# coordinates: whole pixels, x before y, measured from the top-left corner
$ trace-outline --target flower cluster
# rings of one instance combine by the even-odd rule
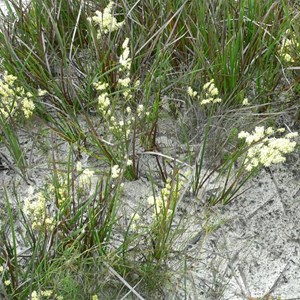
[[[123,43],[122,45],[122,49],[123,51],[121,55],[120,56],[119,61],[121,68],[122,69],[128,71],[130,70],[131,66],[131,60],[129,56],[130,55],[129,42],[129,38],[126,38]]]
[[[221,102],[222,100],[223,99],[219,98],[219,92],[217,88],[214,83],[214,79],[213,79],[203,85],[202,92],[203,94],[201,98],[200,94],[199,96],[197,91],[193,90],[193,88],[189,86],[187,88],[187,94],[192,98],[193,98],[197,97],[200,102],[200,105],[204,105],[213,103],[213,104]],[[203,96],[205,97],[203,98],[205,99],[201,100]]]
[[[123,137],[128,138],[132,129],[135,119],[132,113],[132,109],[128,106],[123,110],[125,111],[121,114],[117,112],[119,111],[116,109],[112,111],[111,108],[111,102],[110,97],[108,91],[108,84],[100,81],[93,84],[95,88],[99,93],[98,100],[98,107],[99,111],[102,115],[108,127],[108,132],[113,134],[114,137],[118,140]],[[118,85],[123,87],[121,92],[126,100],[131,99],[132,97],[131,90],[129,86],[130,80],[129,75],[124,79],[119,79]],[[144,115],[144,105],[138,105],[136,109],[136,114],[139,119]],[[121,112],[123,109],[121,107]]]
[[[9,286],[11,283],[11,281],[9,280],[5,280],[4,283],[5,286]]]
[[[126,101],[130,100],[133,96],[131,92],[131,88],[130,86],[132,81],[130,77],[131,62],[131,58],[129,57],[130,53],[129,44],[129,40],[130,39],[126,38],[123,43],[122,46],[122,52],[119,59],[119,70],[120,72],[118,81],[118,85],[121,89],[121,92],[123,96]],[[135,89],[140,83],[139,80],[137,80],[134,84]]]
[[[198,93],[196,92],[198,91],[193,90],[192,87],[188,86],[187,88],[187,92],[189,96],[193,98],[196,97]]]
[[[124,117],[123,120],[118,121],[117,122],[116,117],[112,116],[109,121],[110,123],[109,129],[114,135],[117,139],[121,139],[119,138],[124,137],[128,138],[131,131],[132,124],[133,120],[131,117],[129,118]]]
[[[17,107],[17,101],[15,100],[16,94],[15,96],[15,91],[14,84],[17,78],[17,77],[5,73],[1,82],[0,80],[0,95],[1,97],[0,112],[3,117],[6,118],[14,114],[15,111]]]
[[[27,196],[24,200],[24,212],[30,221],[33,230],[45,229],[51,231],[55,225],[55,211],[64,207],[64,205],[69,203],[70,197],[70,183],[66,176],[58,176],[58,179],[55,185],[52,183],[45,185],[45,190],[34,194],[34,187],[29,187]],[[79,161],[76,166],[76,170],[77,176],[74,185],[76,195],[78,199],[83,196],[91,194],[91,189],[92,179],[95,172],[87,168],[83,168],[81,163]],[[53,204],[57,202],[57,207]]]
[[[299,48],[300,45],[294,33],[287,29],[285,37],[282,40],[281,45],[279,49],[279,54],[280,56],[284,61],[292,63],[295,62],[293,55],[293,54],[295,51],[295,49]]]
[[[94,82],[93,85],[97,92],[98,110],[103,118],[103,124],[107,133],[107,142],[113,144],[116,140],[116,153],[122,153],[123,158],[126,155],[127,151],[124,143],[120,143],[120,141],[125,141],[125,143],[129,143],[132,130],[144,116],[149,115],[145,110],[143,105],[138,105],[135,110],[129,106],[133,97],[133,91],[140,86],[140,81],[131,77],[131,70],[132,60],[130,50],[130,40],[127,36],[121,45],[117,45],[120,50],[118,60],[114,63],[117,67],[114,69],[116,81],[113,87],[100,75],[98,81]],[[99,31],[100,31],[99,35],[120,29],[124,22],[118,23],[112,13],[113,2],[110,2],[103,12],[96,12],[96,16],[91,19],[100,27]],[[113,171],[113,176],[117,176]],[[111,91],[115,92],[112,95]],[[123,101],[120,101],[120,97]]]
[[[68,185],[68,179],[61,176],[59,176],[58,179],[58,181],[56,185],[50,184],[48,185],[48,189],[50,193],[50,197],[54,195],[55,195],[56,199],[57,199],[58,207],[60,207],[66,203],[69,198]]]
[[[25,198],[24,203],[24,212],[26,216],[30,219],[32,228],[34,230],[39,230],[43,228],[44,228],[50,231],[54,228],[55,221],[53,217],[51,217],[47,211],[47,205],[45,197],[42,192],[38,192],[35,196],[34,194],[34,190],[32,186],[30,186],[28,192],[28,196]]]
[[[124,23],[124,21],[120,22],[117,22],[117,20],[114,16],[112,10],[113,10],[114,2],[110,1],[106,7],[104,8],[103,12],[97,11],[95,13],[96,15],[91,18],[88,19],[91,20],[96,24],[98,25],[99,29],[97,33],[97,38],[101,38],[103,34],[107,34],[111,32],[115,31],[122,27]]]
[[[247,151],[245,160],[246,170],[249,171],[261,165],[267,167],[272,164],[281,163],[287,159],[283,155],[293,152],[296,146],[296,142],[292,140],[298,136],[297,132],[292,132],[287,134],[283,137],[279,138],[274,137],[275,132],[273,128],[269,126],[266,130],[263,126],[260,127],[256,127],[252,134],[244,131],[240,132],[238,136],[240,139],[244,139],[249,148]],[[281,128],[276,131],[279,132],[284,132],[284,128]]]
[[[211,103],[216,104],[214,103],[219,103],[222,101],[221,98],[218,97],[219,93],[218,89],[217,88],[214,83],[214,79],[213,79],[205,84],[204,85],[202,90],[205,96],[205,100],[204,98],[200,103],[202,105],[210,104]]]
[[[80,197],[91,193],[91,189],[92,179],[94,175],[94,171],[87,168],[83,168],[82,163],[77,161],[76,167],[76,171],[77,175],[76,180],[74,183],[74,187],[77,193],[77,196]],[[56,184],[48,184],[49,197],[55,195],[58,204],[58,208],[62,207],[69,202],[70,197],[69,186],[70,184],[68,178],[65,176],[58,176],[58,180]],[[55,202],[55,199],[52,200]]]
[[[153,206],[154,210],[153,215],[157,217],[162,213],[167,215],[167,216],[172,214],[172,210],[174,207],[174,205],[177,201],[183,186],[184,182],[184,180],[179,180],[168,178],[167,178],[166,182],[165,187],[161,189],[160,194],[153,196],[149,196],[147,200],[149,205]]]
[[[35,106],[33,100],[34,96],[29,92],[25,92],[24,88],[16,86],[17,77],[10,75],[5,72],[3,76],[3,80],[0,83],[0,95],[1,99],[0,108],[0,113],[5,119],[14,115],[19,108],[23,113],[25,118],[29,118],[33,113]]]
[[[28,118],[32,115],[35,108],[35,105],[33,101],[32,100],[33,95],[31,93],[27,93],[26,96],[28,97],[23,98],[22,106],[22,110],[24,114],[25,118],[29,119]]]
[[[31,294],[31,300],[40,300],[44,298],[48,299],[53,296],[53,291],[51,290],[44,290],[46,291],[41,291],[39,294],[37,291],[33,291]],[[58,299],[58,298],[59,297],[55,298]]]
[[[250,104],[249,100],[247,99],[249,98],[244,98],[242,102],[242,105],[245,106],[249,106]]]
[[[130,89],[131,78],[130,77],[131,62],[129,44],[129,38],[125,38],[125,39],[122,45],[122,52],[119,58],[119,71],[123,73],[121,77],[119,73],[118,86],[122,89],[122,93],[126,101],[127,100],[131,100],[132,96]],[[99,27],[98,34],[98,39],[104,34],[117,30],[123,26],[124,21],[118,23],[115,17],[113,16],[112,11],[114,4],[111,0],[103,12],[96,11],[96,15],[89,20],[93,20]],[[104,112],[110,104],[107,94],[108,93],[102,92],[99,97],[99,105]],[[105,91],[107,87],[104,83],[96,83],[95,88],[99,91]],[[134,85],[134,87],[140,84],[138,80]]]
[[[114,165],[113,167],[112,165],[111,172],[111,177],[114,179],[118,178],[120,176],[121,172],[120,167],[118,165]]]
[[[82,164],[81,162],[77,162],[76,167],[76,171],[80,173],[78,177],[78,183],[81,188],[88,187],[90,187],[92,178],[94,175],[94,171],[91,170],[87,168],[85,169],[83,169]]]
[[[111,101],[110,103],[109,95],[107,91],[108,85],[107,83],[99,82],[93,84],[95,88],[99,93],[98,100],[98,107],[103,116],[108,116],[111,114],[111,110],[109,108]]]

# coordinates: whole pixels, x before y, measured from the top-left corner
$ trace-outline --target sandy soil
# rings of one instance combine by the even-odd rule
[[[165,291],[164,299],[213,299],[252,299],[268,295],[279,296],[283,299],[300,299],[300,179],[300,165],[299,154],[292,154],[285,164],[262,170],[259,176],[247,183],[246,191],[235,200],[226,206],[217,206],[209,208],[205,205],[205,198],[214,191],[217,183],[213,181],[206,186],[206,190],[197,198],[186,196],[178,206],[178,220],[183,218],[186,229],[173,248],[182,252],[173,255],[169,262],[172,276],[170,285]],[[29,185],[41,185],[49,167],[47,163],[50,153],[54,148],[58,159],[65,160],[67,145],[46,131],[41,136],[40,125],[31,130],[30,134],[20,132],[20,136],[29,164],[27,183],[17,175],[11,158],[4,146],[0,145],[0,152],[9,159],[2,162],[8,169],[0,171],[0,195],[3,195],[4,188],[12,189],[13,185],[17,186],[18,191],[24,196]],[[154,175],[159,173],[154,158],[144,154],[141,158],[141,176],[139,180],[125,183],[124,194],[122,200],[124,204],[121,214],[130,216],[135,209],[141,206],[152,193],[150,181],[146,176],[150,166]],[[162,130],[159,141],[167,147],[174,147],[174,140]],[[93,166],[95,162],[83,154],[82,161],[84,165]]]

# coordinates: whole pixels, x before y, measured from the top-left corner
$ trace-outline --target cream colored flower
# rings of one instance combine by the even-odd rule
[[[96,90],[101,92],[107,89],[109,85],[107,84],[109,83],[97,82],[92,84],[94,85],[92,86],[94,86]]]
[[[77,172],[81,172],[83,168],[82,169],[82,164],[79,160],[76,164],[76,170]]]
[[[98,97],[98,103],[100,111],[104,112],[110,105],[110,99],[108,97],[108,93],[105,92],[101,94]]]
[[[40,297],[39,297],[37,292],[35,291],[34,290],[31,294],[31,300],[40,300]]]
[[[45,297],[50,297],[53,293],[53,291],[51,290],[44,290],[46,291],[41,291],[41,295]]]
[[[285,128],[280,128],[276,130],[278,131],[276,132],[278,132],[282,133],[286,131]]]
[[[99,27],[98,36],[98,38],[101,38],[102,34],[106,34],[117,30],[123,26],[124,22],[117,22],[116,18],[114,17],[112,12],[114,4],[114,2],[110,1],[106,7],[103,11],[104,12],[96,11],[96,15],[91,18]]]
[[[126,163],[127,166],[132,166],[133,165],[133,161],[129,159],[128,159]]]
[[[214,83],[214,81],[213,79],[208,82],[209,83],[204,84],[203,89],[202,88],[204,95],[205,93],[205,99],[203,99],[200,101],[200,105],[214,104],[222,102],[222,99],[218,97],[219,93],[218,89],[217,88]],[[199,96],[198,98],[200,98]]]
[[[33,189],[31,186],[28,190],[28,195],[24,200],[24,205],[23,210],[31,222],[32,228],[34,230],[38,230],[42,228],[43,227],[50,231],[54,228],[55,220],[47,214],[46,201],[44,195],[40,192],[33,194]]]
[[[120,57],[119,62],[122,68],[122,69],[126,70],[130,70],[131,66],[131,60],[129,56],[130,54],[130,50],[128,44],[129,44],[129,40],[130,39],[126,38],[122,45],[123,51]]]
[[[139,106],[138,104],[137,110],[137,114],[139,118],[142,114],[144,110],[144,106],[141,104]]]
[[[133,221],[135,222],[139,221],[141,217],[140,216],[139,214],[135,213],[133,217],[132,218]]]
[[[38,96],[40,96],[41,97],[46,95],[47,93],[47,91],[46,90],[38,89]]]
[[[238,137],[244,139],[247,144],[249,148],[247,151],[245,160],[246,170],[250,171],[260,165],[268,167],[272,164],[283,163],[286,159],[284,155],[293,152],[296,146],[296,142],[291,140],[299,135],[294,132],[286,134],[286,137],[278,138],[272,137],[276,131],[273,128],[269,127],[266,129],[262,126],[259,127],[256,127],[252,134],[243,131],[239,133]]]
[[[9,286],[11,283],[11,281],[9,280],[5,280],[4,283],[5,286]]]
[[[91,182],[91,180],[94,174],[94,171],[93,171],[89,169],[85,169],[79,176],[79,182],[80,186],[85,186],[90,184]]]
[[[25,116],[25,118],[29,118],[32,115],[35,108],[35,106],[34,102],[30,99],[26,98],[24,98],[22,104],[22,110]]]
[[[214,84],[214,79],[211,80],[205,84],[203,86],[203,91],[207,90],[210,86],[210,85]]]
[[[119,177],[121,172],[121,171],[118,165],[114,165],[111,169],[111,177],[114,179]]]
[[[293,55],[295,55],[298,48],[299,48],[299,44],[298,39],[296,35],[293,31],[289,30],[287,30],[281,42],[281,44],[278,52],[282,59],[286,62],[291,63],[295,62]]]
[[[243,102],[242,103],[243,106],[249,106],[250,104],[248,98],[244,98]]]
[[[123,79],[121,77],[118,81],[118,84],[121,86],[126,88],[129,87],[131,80],[129,77],[127,77]]]
[[[188,86],[187,91],[188,95],[193,98],[193,97],[197,96],[197,91],[195,91],[191,88],[193,87]]]
[[[285,138],[292,139],[298,137],[298,132],[289,132],[291,133],[287,133],[285,137]]]

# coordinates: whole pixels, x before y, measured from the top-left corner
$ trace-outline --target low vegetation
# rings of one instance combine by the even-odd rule
[[[198,1],[150,0],[140,1],[122,0],[114,2],[87,0],[62,1],[58,0],[4,0],[6,11],[2,11],[0,39],[1,74],[0,87],[0,159],[13,175],[13,184],[3,186],[0,216],[0,299],[125,299],[131,295],[139,299],[161,299],[172,272],[168,263],[175,251],[182,253],[187,246],[182,238],[189,221],[177,212],[185,197],[196,198],[207,206],[224,205],[237,200],[245,183],[261,170],[277,163],[284,163],[288,154],[300,150],[296,142],[300,116],[299,87],[300,37],[299,16],[294,1],[260,1],[252,0]],[[148,181],[149,189],[142,199],[137,199],[131,189],[132,198],[124,195],[133,182],[138,191],[143,181]],[[205,186],[212,178],[219,183],[217,193],[205,197]],[[294,127],[280,120],[283,114],[287,115]],[[165,136],[172,138],[172,144],[166,147]],[[40,169],[38,156],[44,164]]]

